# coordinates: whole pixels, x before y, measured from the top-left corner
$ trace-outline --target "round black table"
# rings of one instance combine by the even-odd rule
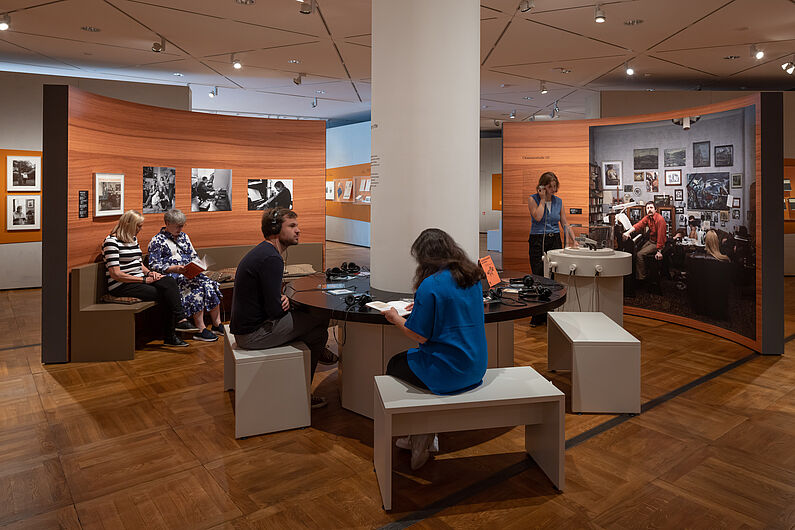
[[[337,320],[373,324],[387,324],[386,318],[378,311],[368,307],[348,306],[345,302],[346,295],[338,295],[328,294],[326,287],[329,283],[335,285],[341,284],[344,288],[353,290],[354,295],[368,294],[376,301],[385,302],[404,299],[409,300],[413,298],[411,294],[383,291],[370,287],[370,277],[359,275],[345,281],[337,280],[327,281],[324,274],[320,273],[296,279],[288,283],[284,292],[296,307],[303,307],[312,312]],[[544,277],[534,276],[534,281],[548,286],[553,290],[549,301],[517,301],[517,294],[505,294],[506,302],[493,302],[484,304],[485,324],[521,319],[550,311],[564,304],[566,297],[566,287]],[[508,271],[502,271],[501,276],[505,281],[499,286],[508,287],[508,279],[524,277],[523,273]]]
[[[370,418],[373,418],[374,392],[374,376],[384,374],[389,359],[398,353],[417,346],[395,326],[391,325],[379,311],[366,307],[360,309],[358,305],[351,307],[345,303],[346,294],[336,295],[326,292],[327,284],[343,284],[343,288],[351,289],[355,295],[368,293],[374,300],[386,302],[412,298],[411,294],[388,292],[370,288],[370,276],[359,275],[344,281],[337,280],[327,281],[324,274],[317,274],[290,281],[284,290],[296,310],[305,310],[336,320],[337,328],[336,337],[340,354],[339,377],[342,407]],[[564,304],[566,297],[566,288],[545,278],[534,277],[535,281],[548,285],[553,289],[549,301],[516,301],[517,294],[506,294],[507,302],[495,302],[484,304],[489,368],[513,366],[513,321],[549,311]],[[500,276],[506,280],[501,286],[507,287],[509,278],[523,278],[523,273],[504,271]]]

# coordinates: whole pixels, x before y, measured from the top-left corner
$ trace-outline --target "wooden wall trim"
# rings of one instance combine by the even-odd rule
[[[563,200],[567,213],[569,208],[582,208],[584,215],[568,215],[570,223],[587,224],[588,198],[589,131],[592,126],[618,125],[659,121],[687,116],[712,114],[754,105],[756,110],[756,207],[758,222],[750,229],[755,230],[757,247],[756,290],[756,339],[749,339],[729,330],[712,325],[708,331],[762,352],[763,318],[780,318],[780,314],[764,316],[762,309],[762,271],[763,237],[761,215],[763,211],[761,191],[763,151],[760,138],[763,125],[761,94],[754,93],[740,98],[697,107],[626,117],[564,121],[509,123],[503,124],[503,268],[529,272],[527,237],[529,233],[530,221],[526,203],[527,197],[534,192],[537,180],[541,173],[550,170],[556,173],[561,183],[559,195]],[[679,323],[688,319],[649,311],[654,314],[653,318]],[[686,325],[706,330],[706,325],[694,319]],[[775,207],[781,213],[781,197],[777,198]],[[636,308],[625,307],[626,311],[647,311]],[[764,200],[767,207],[772,195]]]

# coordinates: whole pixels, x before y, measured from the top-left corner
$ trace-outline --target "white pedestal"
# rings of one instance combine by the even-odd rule
[[[393,325],[368,324],[349,322],[339,326],[340,331],[346,327],[346,332],[340,334],[340,340],[345,343],[340,347],[341,359],[339,366],[340,392],[343,408],[350,410],[369,418],[373,418],[373,386],[374,376],[385,374],[388,362],[395,354],[417,347],[417,343],[410,340]],[[513,366],[513,321],[486,324],[486,334],[488,349],[488,368]]]
[[[640,342],[603,313],[584,312],[580,313],[551,312],[548,316],[548,370],[572,370],[572,412],[627,413],[640,413]]]

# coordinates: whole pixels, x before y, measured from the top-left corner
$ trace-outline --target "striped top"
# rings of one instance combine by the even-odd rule
[[[126,243],[119,240],[114,236],[109,235],[103,242],[103,256],[105,264],[109,291],[111,291],[123,283],[111,278],[109,271],[110,267],[119,266],[121,272],[134,276],[143,278],[142,259],[142,253],[136,237],[132,243]]]

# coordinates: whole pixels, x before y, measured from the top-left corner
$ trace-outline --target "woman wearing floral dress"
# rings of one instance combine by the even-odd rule
[[[178,285],[185,314],[191,315],[199,332],[192,337],[197,340],[210,341],[218,340],[216,334],[223,334],[224,330],[220,317],[220,300],[222,296],[218,283],[201,274],[189,279],[184,274],[186,265],[196,258],[197,254],[187,234],[181,231],[187,219],[180,210],[172,209],[163,214],[165,226],[152,239],[149,244],[149,269],[174,277]],[[204,320],[205,311],[209,313],[213,326],[207,330]]]

